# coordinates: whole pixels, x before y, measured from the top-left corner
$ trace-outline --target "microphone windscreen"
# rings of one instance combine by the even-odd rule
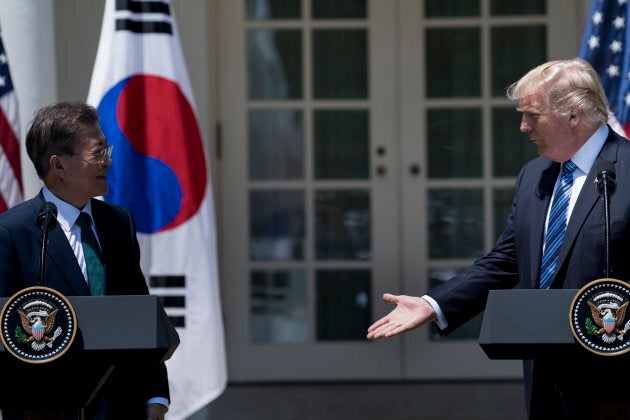
[[[40,207],[39,212],[37,218],[37,224],[42,228],[46,220],[48,215],[48,229],[52,229],[56,225],[57,221],[56,217],[57,215],[57,209],[55,204],[51,202],[44,202]]]
[[[602,161],[598,167],[596,179],[597,188],[599,193],[602,194],[606,190],[609,194],[613,194],[616,189],[616,174],[612,162],[606,161]]]
[[[598,168],[597,175],[598,180],[604,177],[607,177],[612,179],[616,179],[616,175],[614,170],[614,166],[611,162],[607,161],[603,161],[599,166]]]

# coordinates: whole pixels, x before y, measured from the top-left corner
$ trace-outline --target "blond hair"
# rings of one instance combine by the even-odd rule
[[[581,59],[577,59],[549,61],[531,70],[515,83],[508,87],[506,95],[509,99],[517,100],[534,93],[545,93],[548,108],[558,115],[568,115],[576,108],[582,110],[586,120],[595,125],[606,123],[608,119],[608,102],[597,73],[589,63]]]

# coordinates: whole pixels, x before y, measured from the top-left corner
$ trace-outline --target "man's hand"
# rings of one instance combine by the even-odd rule
[[[164,420],[165,414],[169,409],[165,405],[154,403],[147,405],[147,420]]]
[[[383,298],[386,302],[398,305],[386,316],[377,321],[368,328],[367,338],[371,339],[388,338],[414,329],[436,319],[436,315],[431,305],[422,298],[403,295],[398,295],[384,294]]]

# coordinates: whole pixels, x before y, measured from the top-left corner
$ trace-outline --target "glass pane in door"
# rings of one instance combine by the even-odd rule
[[[286,109],[268,109],[262,110],[249,110],[248,128],[249,146],[249,179],[254,180],[285,179],[302,179],[304,175],[304,146],[303,115],[302,111]]]
[[[246,14],[248,20],[264,20],[287,19],[296,19],[301,17],[301,10],[302,2],[299,0],[246,0]]]
[[[475,16],[479,16],[481,8],[480,0],[424,0],[425,10],[425,16],[430,18],[441,17],[452,17]]]
[[[369,191],[364,189],[354,190],[321,190],[315,192],[315,215],[316,219],[315,240],[316,258],[320,260],[371,260],[371,233],[370,200]]]
[[[315,19],[365,19],[367,16],[367,0],[314,0],[312,3],[312,17]]]
[[[426,30],[426,50],[424,56],[424,61],[426,69],[426,90],[428,98],[443,97],[470,97],[479,96],[481,91],[481,63],[479,54],[481,39],[479,28],[431,28]]]
[[[483,210],[482,191],[477,189],[452,188],[454,189],[430,189],[428,193],[429,257],[434,258],[474,258],[482,255],[484,248],[483,222],[484,218]]]
[[[363,29],[348,29],[338,30],[318,29],[313,31],[313,96],[317,99],[359,99],[368,98],[367,31]]]
[[[275,190],[271,191],[261,190],[255,190],[250,192],[249,212],[250,216],[250,259],[255,260],[300,260],[304,258],[305,228],[304,192],[300,191],[293,191]]]
[[[546,47],[546,25],[533,25],[531,26],[495,27],[491,29],[492,55],[492,91],[494,96],[504,96],[506,87],[512,84],[530,69],[546,61],[547,54]]]
[[[370,323],[370,304],[369,300],[370,292],[370,270],[318,270],[316,274],[317,330],[317,339],[322,341],[327,340],[365,340],[366,331]]]
[[[306,289],[306,278],[304,270],[296,269],[292,270],[285,269],[281,270],[255,270],[250,273],[250,334],[252,343],[288,343],[307,342],[310,337],[307,313]]]
[[[314,167],[316,179],[367,179],[369,175],[369,135],[368,110],[315,110],[314,115],[314,154],[315,162]]]
[[[247,74],[248,98],[253,100],[298,99],[303,96],[302,79],[302,34],[301,30],[285,29],[248,29],[247,34]]]
[[[477,108],[461,108],[459,109],[435,109],[427,111],[428,155],[428,177],[433,178],[481,177],[483,164],[481,138],[481,110]]]
[[[529,0],[525,1],[503,0],[491,0],[490,5],[491,15],[503,16],[508,15],[544,15],[546,12],[546,0]]]

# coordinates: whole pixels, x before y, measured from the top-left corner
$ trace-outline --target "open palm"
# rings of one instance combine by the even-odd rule
[[[418,297],[403,295],[384,294],[383,298],[386,302],[398,305],[390,313],[377,321],[368,328],[367,338],[371,339],[388,338],[414,329],[434,319],[435,313],[433,309],[429,303],[423,299]]]

